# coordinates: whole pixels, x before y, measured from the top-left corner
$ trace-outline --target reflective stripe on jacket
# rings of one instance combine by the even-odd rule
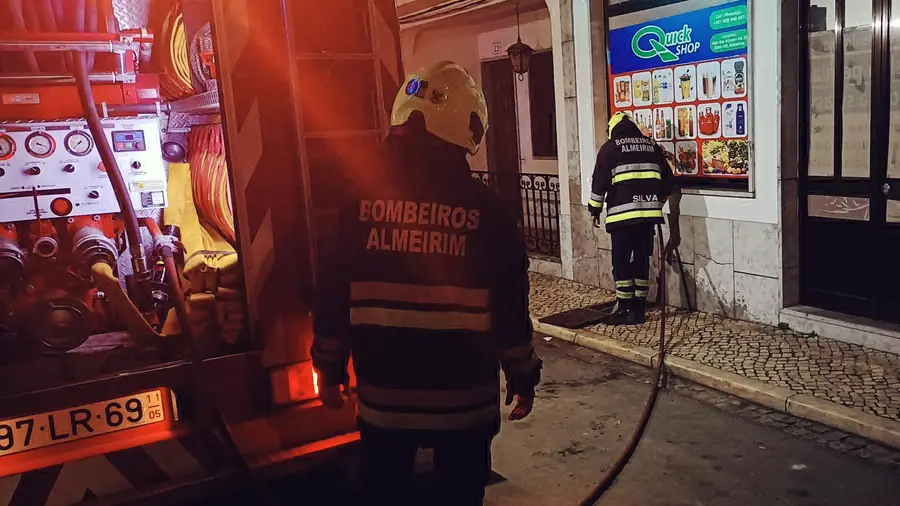
[[[454,167],[431,167],[405,172],[410,178],[394,177],[389,184],[367,189],[345,209],[320,255],[315,298],[313,360],[326,385],[342,378],[347,354],[352,354],[358,385],[360,419],[384,428],[420,430],[463,430],[499,424],[500,393],[499,372],[501,364],[508,374],[528,374],[530,364],[539,363],[531,344],[532,330],[528,307],[528,257],[514,217],[488,187],[470,177],[464,157]],[[414,174],[433,174],[435,178],[415,178]]]
[[[601,147],[593,174],[590,206],[602,207],[604,201],[607,207],[606,228],[610,231],[622,226],[641,222],[660,223],[664,220],[663,209],[666,199],[671,192],[673,181],[673,174],[662,148],[651,139],[641,134],[640,130],[630,121],[623,121],[613,129],[612,138]]]

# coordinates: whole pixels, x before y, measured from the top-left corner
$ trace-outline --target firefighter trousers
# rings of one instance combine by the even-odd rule
[[[495,433],[491,430],[451,431],[418,431],[387,429],[377,427],[360,420],[361,479],[366,499],[371,504],[409,505],[422,503],[414,500],[411,493],[417,450],[421,448],[434,447],[434,479],[431,504],[446,506],[481,506],[491,472],[491,443]]]
[[[653,252],[654,226],[649,223],[638,223],[621,227],[610,231],[612,250],[613,277],[615,281],[617,300],[646,300],[649,291],[650,259]]]

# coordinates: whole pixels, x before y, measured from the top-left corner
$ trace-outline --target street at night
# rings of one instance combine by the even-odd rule
[[[599,504],[621,506],[747,506],[770,505],[823,506],[884,506],[900,504],[900,483],[897,479],[900,454],[821,425],[784,415],[672,377],[640,446],[629,466]],[[539,336],[535,339],[545,363],[544,376],[532,417],[517,423],[506,422],[494,445],[495,481],[488,488],[486,505],[573,505],[583,498],[624,447],[643,408],[651,375],[648,369],[580,347]],[[354,479],[345,471],[354,467],[350,461],[304,475],[286,477],[271,486],[282,504],[367,504],[352,493]],[[427,482],[428,454],[422,451],[422,486]],[[213,504],[208,498],[195,504]],[[254,504],[250,496],[244,504]]]
[[[598,504],[608,506],[900,506],[900,0],[113,0],[0,0],[0,506],[399,505],[415,453],[414,504],[477,505],[490,467],[486,506]],[[508,389],[510,400],[488,459],[487,442]]]

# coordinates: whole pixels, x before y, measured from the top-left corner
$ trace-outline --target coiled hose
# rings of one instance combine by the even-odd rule
[[[591,492],[589,496],[580,502],[579,506],[594,506],[606,491],[610,488],[626,466],[636,450],[648,425],[664,381],[666,348],[665,343],[665,329],[667,305],[667,292],[665,258],[663,238],[661,225],[657,225],[657,229],[659,256],[659,300],[661,313],[658,358],[658,362],[654,372],[654,377],[650,392],[640,419],[627,445],[620,456],[602,479]]]
[[[225,153],[222,124],[192,126],[189,137],[189,159],[192,191],[195,205],[201,218],[230,243],[235,244],[235,231],[233,209]]]
[[[13,31],[54,33],[55,32],[69,32],[108,33],[118,31],[110,0],[7,0],[5,9],[0,1],[0,25]],[[32,74],[42,73],[61,74],[71,73],[74,69],[74,63],[70,54],[27,51],[22,51],[20,61],[12,64],[8,70],[16,69]],[[94,67],[94,54],[88,54],[86,64],[89,71]]]
[[[9,3],[10,16],[8,21],[11,25],[12,29],[18,31],[27,31],[28,29],[26,22],[26,18],[24,14],[24,7],[23,0],[10,0]],[[35,54],[33,51],[22,51],[23,63],[29,73],[39,73],[41,69]]]
[[[182,12],[177,2],[166,17],[162,25],[161,41],[158,51],[159,57],[158,64],[160,72],[160,83],[162,91],[167,99],[174,100],[185,98],[194,94],[191,77],[191,69],[184,23]]]

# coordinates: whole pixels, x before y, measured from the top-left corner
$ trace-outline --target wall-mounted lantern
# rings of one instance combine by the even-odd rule
[[[521,41],[520,25],[519,20],[519,6],[517,2],[516,13],[517,11],[517,42],[512,45],[506,50],[511,63],[513,70],[519,81],[523,81],[530,68],[530,60],[534,50],[529,46]]]

